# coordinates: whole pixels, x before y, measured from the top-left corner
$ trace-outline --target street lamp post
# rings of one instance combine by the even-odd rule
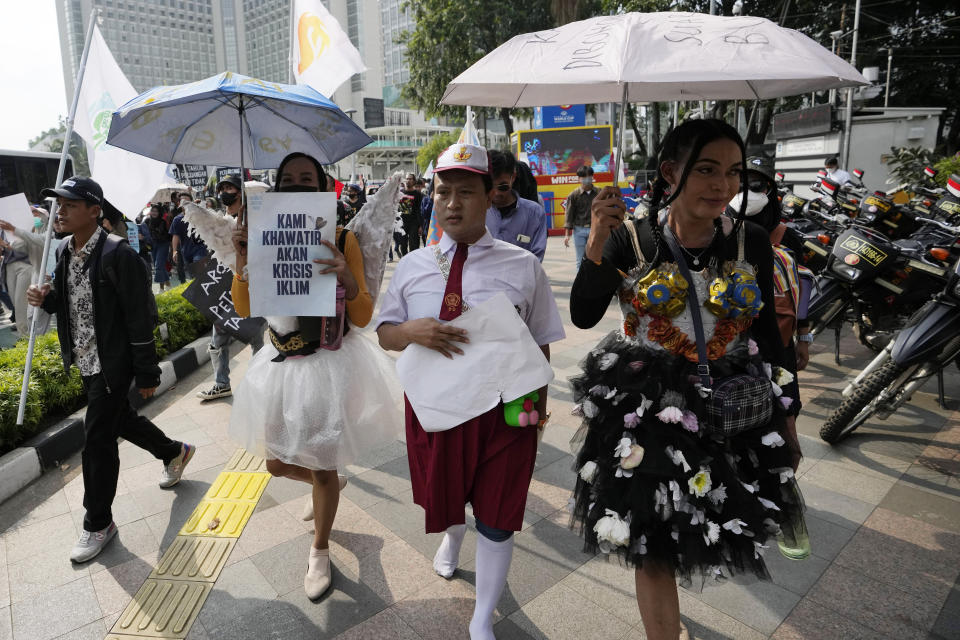
[[[351,155],[352,161],[352,171],[350,180],[351,182],[355,181],[356,171],[356,151]],[[350,117],[352,122],[354,119],[354,114],[357,113],[357,109],[353,108],[348,108],[343,111]]]

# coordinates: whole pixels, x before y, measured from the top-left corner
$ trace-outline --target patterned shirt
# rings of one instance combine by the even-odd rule
[[[97,350],[94,319],[93,295],[89,269],[83,268],[103,232],[99,226],[94,233],[81,249],[76,250],[72,237],[70,244],[71,252],[67,273],[67,287],[69,303],[69,322],[73,345],[73,361],[78,367],[82,376],[91,376],[101,372],[101,366]]]

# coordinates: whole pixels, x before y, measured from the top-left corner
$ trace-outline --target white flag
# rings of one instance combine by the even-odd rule
[[[331,97],[339,86],[350,77],[367,69],[358,50],[354,47],[336,19],[331,15],[320,0],[293,0],[293,7],[291,35],[291,64],[296,83],[309,85],[325,96]]]
[[[140,213],[159,186],[170,181],[165,177],[167,164],[106,144],[113,111],[136,96],[137,92],[127,79],[111,54],[99,29],[95,25],[81,88],[74,127],[76,132],[85,140],[91,175],[103,188],[104,197],[127,217],[133,219]]]

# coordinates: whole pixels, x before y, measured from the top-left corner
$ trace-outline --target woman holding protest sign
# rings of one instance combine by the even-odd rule
[[[311,484],[315,534],[303,587],[310,599],[317,599],[331,586],[329,539],[342,488],[336,472],[355,460],[360,453],[398,438],[403,418],[394,399],[401,397],[394,378],[392,361],[350,326],[364,327],[372,317],[373,299],[367,287],[360,244],[353,232],[337,227],[336,242],[322,241],[333,255],[328,259],[315,259],[321,274],[337,274],[337,317],[268,317],[270,342],[252,358],[246,375],[236,392],[229,434],[249,451],[266,458],[269,473]],[[326,175],[318,161],[300,152],[285,157],[278,170],[275,192],[317,192],[326,190]],[[239,314],[249,316],[249,292],[246,274],[246,227],[239,227],[234,234],[236,265],[232,296]]]

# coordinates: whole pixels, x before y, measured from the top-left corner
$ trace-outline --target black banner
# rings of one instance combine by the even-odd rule
[[[830,104],[804,109],[776,114],[773,118],[773,137],[778,140],[815,135],[830,132],[832,124],[832,108]]]
[[[195,193],[202,193],[205,191],[208,177],[205,165],[177,164],[174,172],[177,180],[182,183],[188,185],[193,189]]]
[[[207,258],[188,266],[188,270],[194,275],[194,280],[181,295],[214,324],[234,337],[248,344],[256,333],[262,333],[264,329],[262,318],[243,318],[237,315],[231,296],[231,287],[234,273],[228,268],[212,258]]]
[[[382,127],[385,123],[384,100],[373,98],[363,98],[364,116],[364,128],[378,127]]]

